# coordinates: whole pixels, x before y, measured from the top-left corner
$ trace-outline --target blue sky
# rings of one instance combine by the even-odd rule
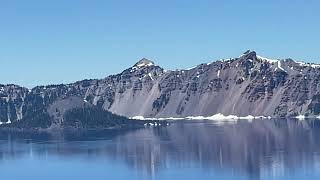
[[[159,65],[167,69],[186,68],[200,63],[207,62],[222,58],[236,57],[249,48],[255,50],[260,54],[268,57],[279,58],[285,58],[289,57],[300,60],[320,63],[320,1],[314,0],[222,0],[195,1],[183,0],[179,1],[171,0],[154,1],[150,0],[54,0],[0,0],[0,84],[14,83],[29,87],[39,85],[71,82],[87,78],[102,78],[108,75],[120,72],[144,57],[154,60]]]

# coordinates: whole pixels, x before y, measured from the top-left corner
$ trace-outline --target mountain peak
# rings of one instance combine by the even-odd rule
[[[257,55],[255,51],[252,50],[248,50],[246,51],[241,55],[244,56],[248,56],[253,57],[251,56],[255,57]]]
[[[239,58],[243,59],[247,59],[256,60],[257,59],[257,55],[256,52],[251,50],[248,50],[244,52]]]
[[[153,66],[156,64],[154,62],[148,59],[144,58],[143,58],[137,62],[134,66],[135,67],[139,67],[137,68],[149,66]]]
[[[257,55],[258,54],[254,51],[252,50],[248,50],[244,52],[240,57],[240,58],[245,59],[258,60],[262,61],[266,61],[270,63],[276,63],[280,60],[276,59],[273,59],[267,58]]]

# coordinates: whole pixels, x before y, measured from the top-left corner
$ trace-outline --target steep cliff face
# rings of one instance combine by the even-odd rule
[[[320,67],[313,64],[307,64],[296,62],[290,59],[282,60],[274,60],[261,57],[256,55],[255,51],[248,51],[239,57],[226,60],[222,60],[206,64],[201,64],[188,70],[166,71],[159,67],[155,66],[153,62],[139,62],[134,66],[115,76],[111,76],[99,82],[99,85],[90,87],[85,96],[89,102],[95,105],[99,105],[110,111],[127,116],[164,117],[209,116],[217,113],[230,114],[241,116],[252,115],[258,116],[262,115],[267,116],[295,116],[299,114],[310,114],[315,115],[319,114],[319,82]]]
[[[11,121],[18,120],[22,119],[22,117],[26,110],[26,107],[25,100],[28,93],[28,89],[14,85],[0,85],[0,123],[10,123]]]
[[[320,111],[320,95],[319,91],[320,71],[319,65],[296,62],[292,59],[278,60],[267,59],[259,56],[253,51],[247,51],[239,57],[226,60],[221,60],[206,64],[201,64],[193,68],[186,70],[166,71],[151,61],[146,59],[141,60],[133,66],[116,75],[97,80],[85,80],[65,85],[38,86],[30,90],[14,85],[0,85],[0,119],[1,123],[17,121],[40,112],[47,112],[52,118],[57,118],[57,112],[52,108],[59,101],[70,98],[77,98],[75,107],[82,107],[81,103],[90,104],[117,114],[126,116],[165,117],[210,116],[219,113],[227,115],[231,114],[241,116],[251,115],[260,116],[295,116],[300,114],[309,115],[318,115]]]

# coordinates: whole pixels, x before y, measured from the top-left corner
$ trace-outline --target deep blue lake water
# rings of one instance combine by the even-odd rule
[[[155,179],[195,179],[204,180],[208,179],[229,180],[235,179],[240,180],[283,180],[320,179],[320,121],[314,120],[301,121],[280,119],[282,120],[255,120],[251,122],[243,120],[235,122],[193,121],[175,121],[169,127],[148,128],[126,131],[97,131],[65,133],[16,134],[0,133],[0,178],[6,180],[27,179],[38,180],[75,179],[79,180],[92,179],[128,179],[132,180]]]

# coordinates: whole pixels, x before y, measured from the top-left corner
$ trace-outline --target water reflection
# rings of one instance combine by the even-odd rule
[[[315,177],[319,175],[320,161],[320,121],[313,120],[303,121],[280,119],[282,120],[257,120],[250,122],[244,120],[232,123],[220,124],[210,121],[178,121],[168,127],[158,128],[149,128],[130,131],[117,131],[66,133],[48,134],[1,134],[0,149],[0,166],[4,166],[3,162],[24,159],[40,159],[45,160],[57,156],[62,162],[80,158],[88,162],[105,164],[122,163],[128,170],[137,172],[138,176],[159,179],[169,172],[182,170],[186,173],[194,171],[198,171],[211,177],[216,177],[218,173],[227,175],[229,179],[243,177],[247,179],[290,179],[295,176],[304,176]]]

